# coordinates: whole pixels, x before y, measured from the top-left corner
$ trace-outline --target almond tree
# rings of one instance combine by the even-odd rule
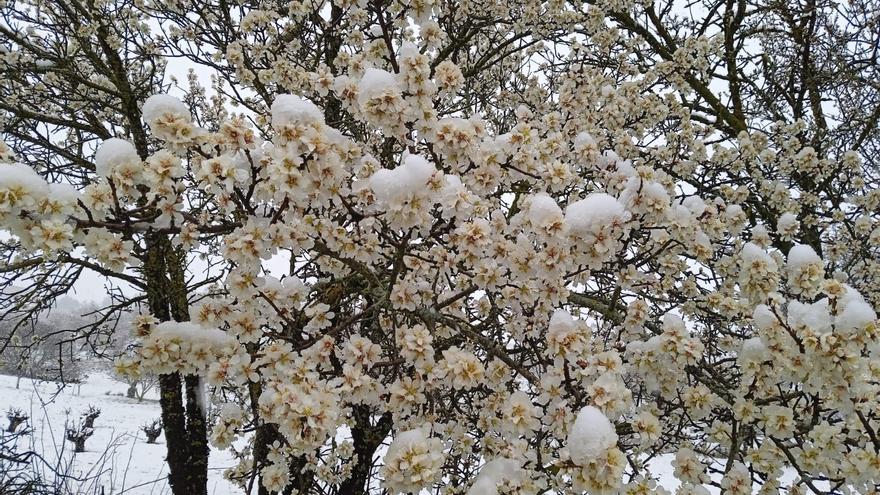
[[[209,438],[214,448],[227,449],[240,437],[248,444],[226,475],[248,493],[352,494],[437,492],[456,486],[471,493],[642,493],[669,490],[655,485],[658,462],[672,462],[682,493],[814,492],[875,492],[880,482],[880,376],[876,305],[880,303],[877,146],[876,3],[725,1],[682,4],[663,2],[297,2],[274,4],[212,2],[87,4],[62,1],[4,8],[3,41],[4,164],[0,178],[0,222],[10,232],[3,271],[10,287],[8,318],[26,316],[69,288],[82,270],[93,270],[130,287],[106,313],[144,304],[135,325],[138,347],[117,365],[122,372],[159,374],[173,493],[206,493],[208,447],[202,388],[208,384],[223,403]],[[184,88],[163,73],[172,62],[194,67]]]
[[[137,306],[148,307],[150,313],[163,320],[188,318],[187,294],[212,279],[202,277],[188,284],[184,277],[186,254],[174,247],[168,234],[151,228],[132,227],[132,223],[155,216],[150,203],[124,210],[118,202],[107,223],[103,213],[82,210],[81,191],[95,183],[94,153],[98,143],[116,135],[129,137],[140,159],[148,157],[152,145],[139,108],[145,98],[164,87],[164,62],[147,27],[148,18],[129,2],[104,3],[64,1],[49,4],[14,1],[3,4],[0,31],[3,46],[2,89],[3,134],[15,157],[53,182],[43,206],[61,217],[78,210],[86,223],[40,222],[45,229],[40,236],[60,245],[34,249],[28,237],[4,238],[4,318],[23,324],[27,318],[48,308],[56,297],[67,292],[84,270],[91,270],[136,291],[134,298],[110,291],[116,298],[97,322],[109,321],[115,313]],[[176,433],[169,436],[168,453],[171,483],[176,493],[206,493],[208,451],[204,418],[198,398],[198,379],[173,373],[161,377],[161,397],[164,423]],[[4,172],[4,201],[16,201],[7,188],[17,189],[16,174]],[[75,240],[65,237],[76,232],[76,245],[88,244],[104,253],[99,255],[90,247],[84,252],[69,250]],[[96,333],[87,331],[73,337],[81,342]],[[97,188],[100,194],[116,195],[104,185]],[[10,212],[4,205],[4,227]],[[4,158],[12,157],[4,146]]]

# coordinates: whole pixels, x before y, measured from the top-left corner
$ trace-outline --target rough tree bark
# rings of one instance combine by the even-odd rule
[[[178,373],[160,375],[159,380],[162,417],[166,434],[167,460],[169,467],[169,481],[173,495],[207,495],[207,474],[209,450],[207,443],[207,429],[198,376],[182,376]],[[188,307],[183,270],[183,257],[173,247],[168,238],[154,233],[149,239],[147,259],[144,265],[144,276],[147,282],[148,299],[153,316],[162,321],[188,321]]]
[[[371,415],[368,407],[360,405],[353,408],[353,415],[356,423],[352,429],[353,443],[356,457],[354,466],[350,477],[341,484],[337,493],[339,495],[365,495],[367,491],[367,482],[373,462],[373,458],[377,449],[390,431],[392,424],[392,416],[388,413],[383,414],[373,426],[370,420]]]

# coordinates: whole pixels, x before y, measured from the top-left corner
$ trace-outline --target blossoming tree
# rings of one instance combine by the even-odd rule
[[[6,319],[41,310],[88,269],[124,285],[105,315],[137,305],[137,344],[117,366],[124,373],[158,373],[173,493],[206,493],[208,445],[235,451],[240,463],[225,474],[247,493],[352,494],[377,493],[679,493],[875,493],[880,479],[880,348],[875,306],[880,303],[877,55],[876,4],[733,0],[697,2],[296,1],[288,2],[9,1],[2,5],[0,114],[6,143],[0,151],[0,222],[9,235],[3,242]],[[656,468],[670,458],[679,487],[657,486]],[[164,71],[184,61],[193,68],[184,86]],[[205,417],[207,388],[220,408],[216,418]],[[285,273],[268,268],[281,259]]]

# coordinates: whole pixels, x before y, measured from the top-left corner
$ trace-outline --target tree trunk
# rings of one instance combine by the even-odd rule
[[[14,433],[21,424],[24,423],[25,419],[21,418],[12,418],[8,421],[10,421],[9,425],[6,431],[10,433]]]
[[[186,393],[186,426],[189,445],[189,455],[187,472],[190,489],[189,494],[194,495],[207,495],[207,484],[209,448],[207,438],[206,414],[203,395],[204,391],[200,383],[201,378],[196,376],[188,375],[184,378]]]
[[[261,384],[257,382],[249,382],[249,393],[251,409],[256,427],[253,449],[253,467],[254,473],[251,479],[256,481],[258,495],[269,495],[268,490],[263,486],[259,472],[265,464],[269,448],[268,447],[278,435],[277,431],[273,425],[264,422],[260,419],[258,404],[259,398],[262,392]],[[256,344],[247,344],[247,348],[252,357],[255,355],[257,348]],[[251,493],[253,481],[248,481],[248,493]]]
[[[159,375],[160,387],[160,402],[162,413],[162,419],[166,433],[167,462],[169,466],[169,484],[174,495],[182,495],[188,492],[187,470],[186,466],[189,455],[189,444],[187,437],[182,395],[182,385],[179,373]]]
[[[375,453],[378,447],[387,435],[392,425],[391,413],[386,413],[380,417],[375,426],[370,423],[371,412],[368,406],[359,405],[353,407],[353,415],[356,423],[352,429],[353,441],[356,457],[351,476],[340,485],[337,495],[367,495],[367,484]]]
[[[292,495],[295,489],[298,495],[308,495],[313,484],[314,480],[314,470],[306,470],[306,460],[305,456],[300,456],[294,460],[290,467],[290,482],[283,492],[283,495]]]
[[[169,467],[169,481],[173,495],[207,495],[208,446],[205,417],[199,397],[200,390],[198,377],[192,376],[181,377],[178,372],[159,376],[160,402],[166,435],[167,460]],[[147,284],[147,295],[152,314],[160,321],[188,321],[188,303],[183,268],[185,254],[173,247],[169,239],[163,235],[149,234],[147,245],[147,258],[144,264],[144,273]]]

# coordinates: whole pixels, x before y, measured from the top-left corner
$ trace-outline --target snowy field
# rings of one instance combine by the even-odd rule
[[[6,410],[11,407],[22,409],[30,418],[27,424],[33,429],[32,446],[21,446],[20,450],[32,449],[41,454],[46,461],[57,464],[71,476],[85,481],[68,483],[72,492],[93,493],[103,487],[105,495],[129,494],[134,495],[154,495],[171,494],[167,481],[166,448],[163,435],[159,437],[157,444],[148,444],[140,426],[160,417],[161,413],[155,392],[141,403],[125,397],[127,385],[98,373],[92,373],[81,386],[69,385],[59,393],[57,384],[52,382],[37,382],[26,379],[21,379],[20,388],[16,390],[16,377],[0,374],[0,430],[7,427]],[[95,423],[94,435],[86,441],[86,452],[73,455],[72,444],[64,439],[65,420],[75,422],[91,404],[102,410]],[[211,450],[209,469],[209,493],[218,495],[237,494],[242,492],[222,478],[222,471],[234,463],[229,453]]]

